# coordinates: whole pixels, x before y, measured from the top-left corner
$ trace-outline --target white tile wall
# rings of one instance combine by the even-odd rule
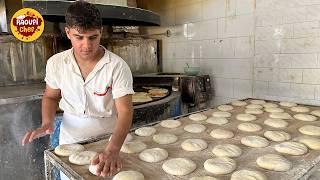
[[[286,100],[304,103],[320,105],[320,60],[318,56],[320,52],[320,0],[192,0],[188,1],[180,0],[167,0],[163,1],[149,0],[151,9],[161,13],[162,27],[147,27],[144,31],[160,33],[170,28],[172,37],[160,37],[163,41],[163,70],[174,72],[182,72],[186,62],[201,66],[201,72],[211,76],[215,92],[212,105],[226,103],[239,98],[254,97],[278,100]]]

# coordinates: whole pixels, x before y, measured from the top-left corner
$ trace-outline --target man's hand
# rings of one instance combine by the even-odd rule
[[[53,126],[51,125],[45,125],[32,131],[29,131],[27,132],[22,140],[22,144],[23,146],[28,143],[32,142],[34,139],[45,136],[46,135],[51,134],[53,131]]]
[[[113,152],[106,150],[105,151],[99,154],[92,160],[91,164],[93,165],[97,165],[97,175],[100,176],[106,177],[107,176],[112,176],[116,174],[122,167],[121,158],[120,160],[119,152]]]

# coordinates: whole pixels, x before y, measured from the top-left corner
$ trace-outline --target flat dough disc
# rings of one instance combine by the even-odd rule
[[[320,117],[320,110],[315,110],[309,113],[313,115],[315,116]]]
[[[162,121],[161,121],[160,125],[163,127],[172,129],[170,128],[176,128],[180,126],[181,124],[182,123],[178,120],[164,120]]]
[[[203,114],[199,113],[195,113],[197,114],[193,114],[189,115],[189,119],[195,121],[202,121],[207,119],[207,116]]]
[[[252,121],[256,120],[256,116],[251,114],[238,114],[236,117],[237,120],[244,121]]]
[[[218,158],[208,159],[204,162],[204,166],[205,170],[211,173],[218,175],[227,174],[233,172],[236,168],[236,161],[230,158],[226,157],[216,157]]]
[[[317,117],[312,115],[306,114],[295,114],[293,117],[298,120],[305,121],[310,121],[308,122],[312,121],[316,121],[317,119]]]
[[[299,132],[303,133],[302,134],[314,136],[320,136],[320,128],[319,126],[309,125],[305,125],[299,128]]]
[[[185,126],[184,129],[186,131],[192,133],[201,133],[205,131],[206,127],[204,125],[200,124],[189,124]]]
[[[266,169],[276,171],[287,171],[292,168],[292,163],[288,160],[282,156],[281,155],[273,154],[265,154],[265,155],[258,157],[256,161],[258,165],[259,166]]]
[[[318,138],[307,136],[302,136],[295,139],[297,140],[297,141],[304,144],[305,145],[311,149],[316,150],[320,150],[320,139]]]
[[[168,153],[165,149],[159,148],[153,148],[151,149],[146,149],[139,154],[139,159],[146,162],[153,163],[159,162],[163,160],[167,159],[168,155]]]
[[[292,107],[297,106],[297,104],[292,102],[286,102],[285,101],[278,103],[282,106],[287,107]]]
[[[192,160],[185,158],[176,158],[168,160],[163,163],[162,168],[166,173],[173,175],[181,176],[189,174],[195,170],[196,168],[196,162],[195,164]]]
[[[98,176],[97,172],[98,166],[98,164],[94,165],[90,164],[89,167],[89,172],[93,174],[94,175]]]
[[[210,176],[200,176],[198,177],[193,177],[188,180],[219,180],[215,178]]]
[[[284,120],[280,119],[269,118],[265,120],[264,123],[265,124],[272,127],[277,128],[284,128],[288,126],[288,122]]]
[[[142,151],[147,148],[147,145],[145,143],[138,141],[132,141],[130,142],[124,143],[122,146],[120,151],[122,152],[131,154],[132,153],[138,153]]]
[[[250,100],[251,104],[258,104],[259,105],[267,103],[263,100],[251,100],[251,102]]]
[[[284,112],[284,110],[280,108],[276,107],[269,107],[271,108],[267,108],[263,109],[267,112],[272,113],[280,113]]]
[[[281,131],[267,131],[264,133],[264,137],[265,137],[270,140],[277,142],[286,141],[291,139],[290,133],[289,135],[287,132]]]
[[[235,135],[234,134],[232,131],[221,129],[215,129],[211,131],[210,134],[213,138],[220,139],[226,139],[231,138]]]
[[[86,150],[85,149],[85,147],[83,145],[79,144],[62,144],[64,145],[60,145],[56,147],[54,151],[55,153],[56,154],[60,156],[70,156],[72,154]]]
[[[149,102],[153,100],[150,96],[146,95],[135,95],[135,93],[132,97],[132,102],[135,103],[140,103]]]
[[[213,112],[212,115],[214,117],[225,117],[226,118],[231,117],[231,113],[230,112],[216,111],[218,112]]]
[[[145,136],[143,137],[147,136],[150,136],[154,134],[155,134],[156,130],[155,128],[151,127],[143,127],[139,128],[135,130],[135,134],[139,136]]]
[[[207,142],[205,140],[201,139],[188,139],[184,141],[183,141],[181,145],[182,149],[184,149],[186,151],[200,151],[206,149],[208,146]]]
[[[230,180],[266,180],[268,179],[265,174],[262,173],[258,171],[253,170],[249,170],[243,169],[244,170],[234,171],[236,172],[232,173],[231,178]]]
[[[227,118],[221,117],[211,117],[207,119],[206,122],[211,124],[218,125],[223,125],[228,123],[229,121],[228,122]]]
[[[153,141],[154,141],[159,144],[168,144],[175,143],[178,139],[178,137],[176,135],[168,133],[160,133],[153,136]]]
[[[306,107],[302,106],[294,106],[296,107],[292,107],[291,110],[292,111],[300,113],[305,113],[310,111],[310,109]]]
[[[237,157],[241,155],[242,154],[242,150],[238,146],[231,144],[220,144],[216,146],[212,149],[212,153],[217,156],[219,157],[223,156],[221,157]]]
[[[234,109],[233,106],[229,105],[221,105],[217,107],[218,110],[223,111],[230,111]]]
[[[246,109],[261,109],[264,107],[262,105],[256,104],[250,104],[246,106]]]
[[[80,165],[89,165],[94,158],[98,153],[93,151],[83,151],[81,152],[75,153],[70,155],[69,158],[69,162],[73,164]]]
[[[241,143],[247,146],[257,148],[267,147],[269,145],[269,141],[265,138],[258,136],[246,136],[242,138],[241,139]]]
[[[132,141],[133,137],[130,133],[128,133],[124,141],[124,143]],[[109,142],[111,140],[112,136],[112,134],[109,138]]]
[[[289,114],[285,112],[280,113],[274,112],[276,113],[270,113],[269,117],[271,118],[280,119],[292,119],[292,116]]]
[[[308,152],[308,148],[303,144],[298,142],[285,142],[275,145],[275,149],[277,152],[292,155],[302,155]]]
[[[231,104],[234,106],[245,106],[248,104],[244,101],[240,101],[236,100],[238,101],[233,101]]]
[[[249,132],[256,132],[261,130],[263,128],[259,125],[254,123],[242,123],[238,125],[238,129],[242,131]]]
[[[278,105],[274,103],[266,103],[261,105],[265,108],[274,108],[278,107]]]
[[[122,171],[115,175],[112,180],[144,180],[144,175],[140,172],[131,170],[129,171]]]

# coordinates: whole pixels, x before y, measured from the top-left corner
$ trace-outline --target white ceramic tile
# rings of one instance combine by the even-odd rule
[[[233,79],[219,78],[214,78],[214,87],[213,85],[215,92],[215,96],[229,97],[233,97]]]
[[[202,43],[202,57],[205,58],[211,58],[215,57],[216,49],[216,45],[215,40],[203,40]]]
[[[211,19],[223,17],[234,16],[236,12],[236,0],[227,0],[229,1],[223,0],[204,0],[202,3],[202,16],[204,20],[209,19]]]
[[[280,53],[281,48],[281,44],[282,40],[268,40],[264,41],[255,41],[255,54],[275,54]]]
[[[182,6],[180,6],[176,7],[176,16],[175,14],[176,19],[176,21],[175,19],[176,24],[183,24],[187,23],[200,21],[202,19],[201,8],[201,4],[199,3],[191,3],[193,4],[189,4]]]
[[[268,82],[264,81],[254,81],[253,84],[253,97],[258,97],[263,96],[268,94]]]
[[[261,81],[273,81],[274,77],[274,70],[275,72],[274,68],[256,68],[254,71],[254,80]]]
[[[290,83],[283,83],[273,82],[269,82],[269,90],[268,95],[275,96],[287,97],[291,97],[291,92]]]
[[[235,79],[234,82],[234,97],[237,98],[248,98],[252,97],[252,81],[250,80],[245,80]]]
[[[174,59],[176,55],[175,52],[176,52],[175,49],[175,43],[167,42],[168,43],[163,43],[163,59]]]
[[[319,51],[320,49],[320,42],[319,38],[301,38],[297,39],[284,39],[281,45],[281,52],[284,53],[315,53]]]
[[[218,26],[217,28],[218,24],[217,25],[218,21],[217,19],[212,19],[214,20],[203,21],[201,22],[200,27],[200,31],[201,39],[216,39],[218,36]]]
[[[200,21],[201,22],[189,23],[187,25],[187,36],[188,40],[201,40],[202,30],[201,32],[202,27],[200,26],[202,26],[202,22]]]
[[[176,56],[174,57],[179,58],[187,58],[188,56],[188,43],[184,42],[178,42],[176,43],[175,54]]]
[[[225,39],[221,39],[207,40],[203,40],[202,43],[202,53],[203,51],[202,57],[205,58],[234,58],[235,56],[235,51],[234,42],[232,38],[229,38]]]
[[[203,74],[214,75],[214,70],[215,66],[214,61],[216,60],[212,59],[202,59],[200,60],[201,72]]]
[[[316,85],[315,90],[315,99],[320,100],[320,85]]]
[[[249,14],[254,12],[255,4],[255,0],[237,0],[236,10],[236,14],[238,15],[245,14]]]
[[[317,22],[320,18],[320,13],[319,15],[320,9],[320,7],[319,2],[317,5],[305,6],[301,6],[304,7],[306,12],[307,12],[306,15],[306,21],[311,21],[316,20]]]
[[[279,9],[282,11],[283,23],[286,24],[302,22],[306,21],[308,19],[306,19],[309,12],[308,12],[306,7],[301,7],[285,8],[286,7]]]
[[[320,69],[307,69],[303,70],[303,83],[308,84],[320,84]]]
[[[189,58],[194,59],[201,58],[202,54],[201,49],[202,51],[202,42],[200,41],[188,41],[187,48],[187,57],[185,58]]]
[[[250,57],[249,59],[239,59],[233,60],[232,64],[228,67],[226,67],[228,70],[229,72],[230,70],[233,78],[242,79],[252,79],[253,71],[253,61]]]
[[[250,15],[231,16],[229,17],[223,18],[219,18],[218,21],[218,37],[221,38],[231,37],[244,36],[252,36],[254,31],[254,16],[250,14]]]
[[[302,74],[303,70],[301,69],[280,69],[279,72],[279,82],[296,83],[302,83]]]
[[[311,21],[313,22],[308,22],[298,23],[294,24],[294,38],[309,37],[317,37],[319,32],[320,27],[319,26],[319,22],[317,21]]]
[[[271,54],[264,54],[256,55],[255,58],[255,67],[275,67],[286,68],[290,68],[291,66],[291,56],[286,54],[273,54],[269,53]]]
[[[256,27],[255,30],[255,39],[258,40],[269,40],[273,39],[273,35],[274,29],[272,26],[264,26],[260,27]]]
[[[215,107],[219,105],[226,104],[236,100],[236,99],[225,97],[214,96],[211,101],[210,104],[211,107]]]
[[[213,59],[212,62],[211,66],[213,66],[213,71],[214,77],[225,78],[234,78],[234,74],[231,69],[230,67],[234,65],[235,61],[234,60],[222,59]]]
[[[263,26],[276,25],[283,24],[283,15],[281,11],[268,10],[270,11],[268,13],[268,11],[261,14],[259,14],[255,17],[256,21],[256,26]]]
[[[253,57],[254,53],[254,38],[250,36],[246,37],[242,37],[238,38],[235,39],[235,57],[240,58],[244,58]]]
[[[315,53],[311,54],[293,54],[292,57],[292,68],[316,68],[317,66],[317,54]]]
[[[314,85],[298,84],[292,84],[291,87],[291,91],[292,97],[295,97],[303,99],[315,99],[315,87]]]

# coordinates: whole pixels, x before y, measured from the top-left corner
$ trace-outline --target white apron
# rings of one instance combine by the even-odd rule
[[[111,133],[115,125],[115,116],[109,117],[99,118],[85,117],[81,117],[68,113],[64,112],[62,122],[60,127],[59,144],[67,144],[74,143],[76,142],[85,140],[89,138],[109,133]]]

